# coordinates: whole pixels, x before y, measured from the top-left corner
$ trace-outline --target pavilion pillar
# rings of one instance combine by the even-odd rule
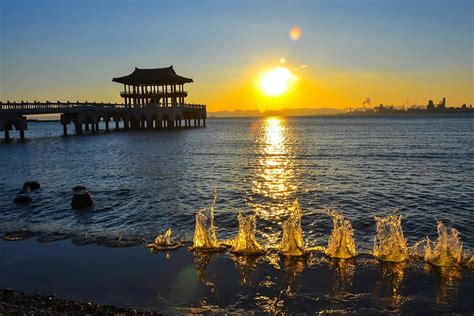
[[[9,130],[6,128],[4,132],[5,134],[5,138],[4,136],[5,140],[5,141],[9,141],[10,139]]]
[[[67,124],[63,124],[63,132],[64,136],[67,136]]]
[[[107,121],[109,120],[105,121],[105,127],[107,132],[109,132],[109,121]]]
[[[19,133],[20,131],[20,141],[25,141],[25,133],[23,129],[20,129]]]

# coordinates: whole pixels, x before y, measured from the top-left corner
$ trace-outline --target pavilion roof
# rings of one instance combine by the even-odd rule
[[[120,83],[128,85],[151,84],[181,84],[193,82],[193,79],[184,77],[177,74],[173,68],[173,66],[162,68],[158,68],[142,69],[135,67],[135,70],[131,74],[124,76],[111,79],[114,82]]]

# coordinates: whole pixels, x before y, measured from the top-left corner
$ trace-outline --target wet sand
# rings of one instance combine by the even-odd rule
[[[111,305],[116,307],[168,313],[203,312],[308,312],[356,312],[376,314],[389,312],[414,313],[442,313],[446,312],[467,313],[474,311],[471,293],[474,289],[474,276],[472,271],[434,268],[419,261],[402,264],[380,263],[369,256],[360,255],[355,259],[343,262],[329,259],[319,254],[311,255],[304,259],[286,259],[276,255],[255,258],[235,257],[226,253],[195,255],[185,247],[166,253],[152,253],[143,246],[112,248],[95,245],[74,246],[69,240],[42,243],[32,239],[20,241],[0,241],[0,288],[9,288],[31,295],[36,293],[53,294],[62,299]],[[11,300],[15,303],[15,294]]]

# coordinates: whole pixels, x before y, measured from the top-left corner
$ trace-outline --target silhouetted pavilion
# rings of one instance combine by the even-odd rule
[[[172,66],[164,68],[160,68],[144,69],[136,68],[131,74],[113,79],[113,81],[124,85],[124,90],[119,94],[124,98],[125,104],[135,107],[142,107],[149,104],[154,104],[166,107],[185,104],[184,98],[187,96],[187,91],[184,90],[184,84],[193,82],[193,79],[184,77],[177,74]]]

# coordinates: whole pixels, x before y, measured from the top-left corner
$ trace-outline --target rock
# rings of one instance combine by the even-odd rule
[[[36,233],[31,231],[26,230],[22,230],[20,231],[16,231],[8,232],[2,235],[2,239],[8,241],[15,241],[24,240],[32,237],[36,235]],[[1,309],[0,311],[1,313]]]
[[[76,192],[81,191],[85,191],[88,189],[86,188],[88,187],[79,185],[74,187],[73,187],[72,191]]]
[[[27,195],[23,194],[19,194],[21,195],[16,196],[13,202],[17,204],[27,204],[31,202],[32,200],[32,198]]]
[[[30,188],[28,187],[25,188],[21,190],[20,190],[19,194],[26,194],[30,192]]]
[[[74,208],[78,209],[90,207],[93,205],[93,201],[92,196],[89,192],[81,192],[79,193],[75,193],[73,196],[71,206]]]
[[[23,189],[29,188],[31,190],[36,190],[40,188],[40,184],[36,181],[28,181],[30,182],[25,182],[23,186]]]

